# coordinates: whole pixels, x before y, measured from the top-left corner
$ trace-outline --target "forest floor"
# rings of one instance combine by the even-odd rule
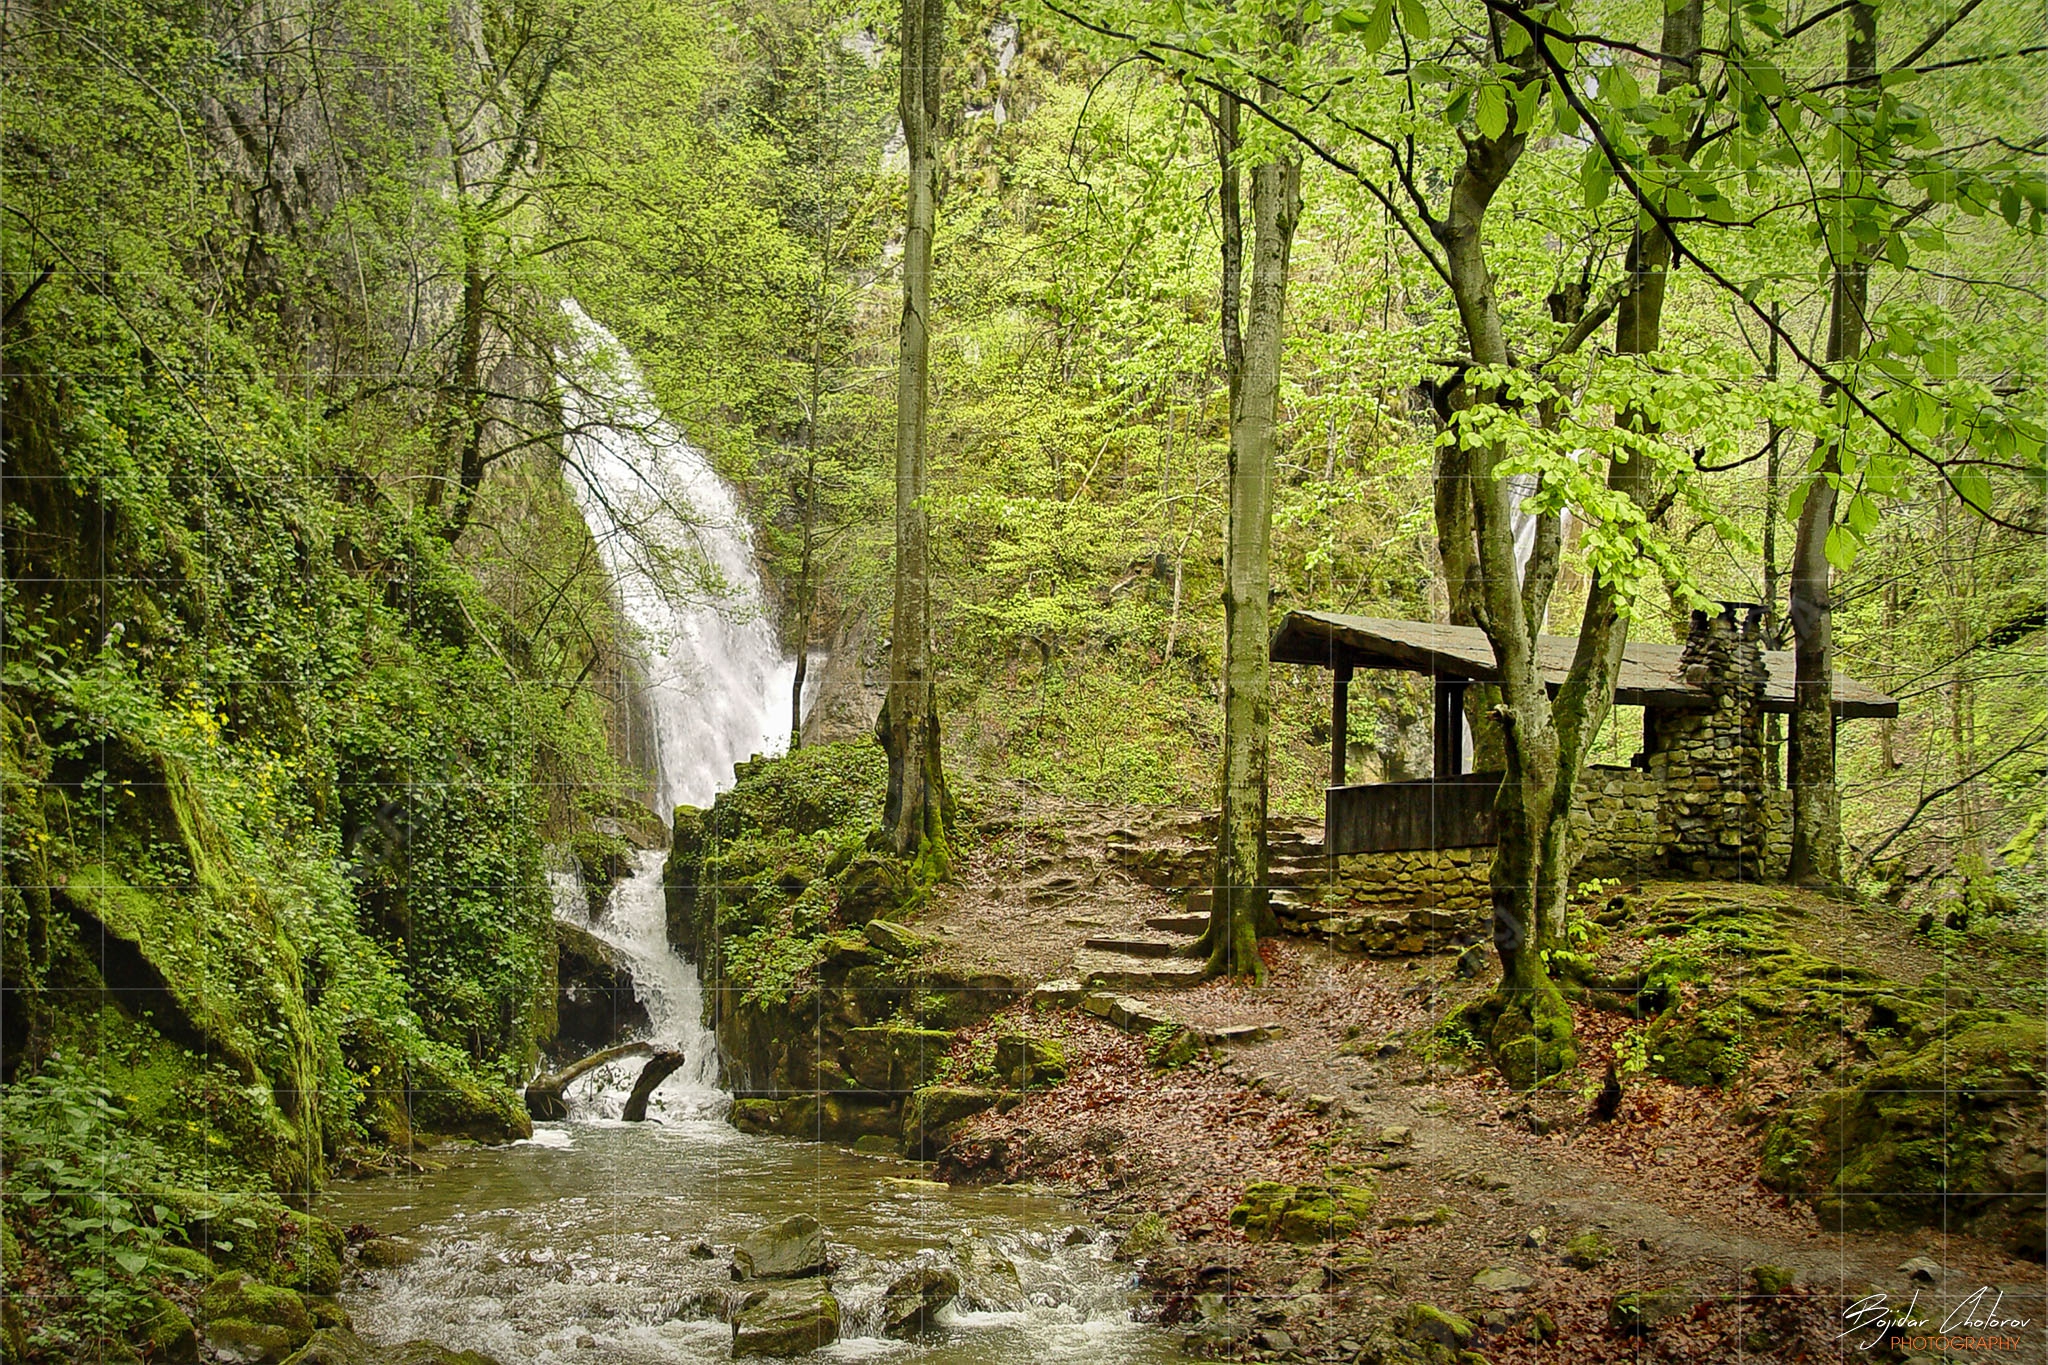
[[[1582,1066],[1572,1082],[1518,1095],[1444,1026],[1491,987],[1492,966],[1461,978],[1454,954],[1375,960],[1284,937],[1267,941],[1268,985],[1213,981],[1187,990],[1120,992],[1197,1031],[1258,1024],[1257,1040],[1212,1048],[1182,1067],[1158,1068],[1148,1040],[1079,1009],[1020,1006],[990,1024],[1060,1037],[1071,1067],[1064,1083],[971,1121],[941,1168],[951,1179],[1030,1181],[1070,1193],[1127,1237],[1123,1255],[1141,1262],[1165,1321],[1187,1331],[1189,1352],[1233,1359],[1429,1360],[1432,1347],[1389,1340],[1419,1302],[1463,1316],[1477,1332],[1454,1345],[1490,1362],[1941,1360],[1939,1353],[1893,1349],[1877,1328],[1845,1332],[1874,1293],[1939,1329],[1960,1301],[1987,1285],[2018,1346],[1954,1351],[1956,1361],[2040,1362],[2047,1311],[2041,1269],[1980,1238],[1930,1227],[1884,1234],[1822,1227],[1812,1210],[1757,1181],[1764,1121],[1798,1087],[1789,1065],[1764,1048],[1728,1087],[1691,1086],[1633,1073],[1611,1122],[1592,1118],[1593,1098],[1631,1018],[1607,1009],[1575,1007]],[[1044,981],[1067,973],[1080,938],[1169,909],[1165,895],[1102,866],[1087,871],[1086,835],[975,868],[919,921],[963,955]],[[1250,1181],[1372,1184],[1378,1197],[1354,1235],[1310,1246],[1250,1241],[1229,1219]],[[1930,955],[1901,925],[1814,898],[1810,946],[1910,982]],[[1615,1300],[1635,1292],[1666,1318],[1646,1332],[1615,1325]],[[1785,896],[1781,889],[1693,883],[1684,894]],[[1791,1271],[1790,1289],[1760,1294],[1752,1266]]]

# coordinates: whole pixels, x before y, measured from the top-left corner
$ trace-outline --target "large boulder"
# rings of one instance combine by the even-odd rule
[[[884,1334],[895,1336],[909,1335],[927,1328],[936,1314],[952,1302],[961,1292],[961,1277],[951,1270],[931,1265],[919,1265],[897,1277],[886,1290],[881,1309]]]
[[[1053,1085],[1064,1079],[1068,1066],[1065,1050],[1058,1040],[1006,1032],[996,1038],[994,1046],[994,1067],[1008,1085],[1019,1090],[1046,1085]]]
[[[784,1279],[821,1275],[828,1269],[826,1241],[822,1227],[815,1218],[807,1214],[795,1214],[744,1239],[735,1247],[732,1265],[735,1280]]]
[[[2040,1259],[2044,1179],[2039,1117],[2048,1062],[2039,1022],[2001,1014],[1957,1014],[1917,1048],[1899,1048],[1872,1065],[1855,1082],[1788,1110],[1768,1130],[1761,1155],[1761,1177],[1768,1185],[1810,1198],[1825,1225],[1876,1228],[1967,1222],[1973,1231],[1999,1238],[2017,1253]]]
[[[301,1297],[291,1290],[265,1284],[239,1269],[217,1277],[201,1295],[197,1307],[206,1346],[210,1354],[229,1365],[277,1365],[302,1347],[313,1334],[316,1326]]]
[[[557,961],[557,1011],[556,1052],[571,1057],[599,1051],[649,1028],[649,1016],[637,997],[630,964],[621,952],[581,927],[557,919],[554,926]]]
[[[994,1106],[999,1098],[997,1092],[979,1087],[932,1085],[915,1091],[905,1105],[902,1131],[907,1150],[920,1153],[935,1151],[949,1141],[959,1123]]]
[[[734,1315],[731,1354],[735,1359],[760,1356],[783,1357],[804,1355],[838,1339],[841,1323],[840,1306],[828,1287],[820,1281],[808,1284],[779,1286],[752,1299]]]

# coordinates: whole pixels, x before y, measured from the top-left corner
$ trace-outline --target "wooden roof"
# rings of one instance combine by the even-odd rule
[[[1274,662],[1330,667],[1401,670],[1442,678],[1497,682],[1492,645],[1479,628],[1308,611],[1289,611],[1282,619],[1270,645]],[[1679,644],[1628,641],[1617,676],[1614,703],[1662,709],[1698,709],[1707,696],[1681,679]],[[1837,671],[1833,677],[1834,710],[1842,718],[1897,716],[1898,701]],[[1763,657],[1768,674],[1763,705],[1766,711],[1791,712],[1795,666],[1791,651],[1765,651]],[[1551,691],[1561,687],[1577,647],[1577,637],[1539,636],[1536,657]]]

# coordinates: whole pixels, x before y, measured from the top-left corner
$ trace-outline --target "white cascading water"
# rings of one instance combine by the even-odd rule
[[[570,481],[628,619],[641,635],[642,712],[652,721],[657,807],[666,817],[680,804],[706,806],[734,781],[734,764],[785,748],[794,663],[776,641],[742,509],[707,457],[664,419],[617,339],[572,303],[566,306],[579,337],[580,382],[569,385],[564,404]],[[699,1114],[722,1104],[715,1040],[703,1023],[697,969],[673,952],[666,939],[660,852],[640,852],[590,929],[626,958],[656,1045],[683,1050],[689,1061],[654,1093],[649,1114]],[[585,1078],[567,1096],[577,1117],[617,1118],[643,1063],[629,1059]],[[570,871],[555,873],[556,913],[582,925],[587,904],[580,878]]]

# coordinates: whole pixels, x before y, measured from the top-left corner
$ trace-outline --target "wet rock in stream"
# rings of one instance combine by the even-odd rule
[[[733,1251],[732,1273],[734,1280],[777,1279],[798,1278],[823,1274],[828,1267],[825,1236],[822,1227],[816,1219],[806,1214],[796,1214],[754,1233],[739,1243]]]
[[[733,1316],[732,1354],[733,1358],[796,1356],[815,1350],[838,1339],[841,1325],[841,1309],[836,1297],[822,1281],[795,1285],[783,1285],[748,1296],[750,1301]]]
[[[908,1335],[929,1327],[932,1318],[961,1294],[961,1278],[951,1270],[931,1265],[920,1265],[898,1276],[888,1287],[881,1306],[882,1327],[885,1334],[895,1336]]]
[[[959,1270],[959,1297],[968,1307],[989,1312],[1021,1312],[1028,1305],[1016,1266],[989,1242],[981,1238],[963,1237],[953,1240],[950,1249]]]

